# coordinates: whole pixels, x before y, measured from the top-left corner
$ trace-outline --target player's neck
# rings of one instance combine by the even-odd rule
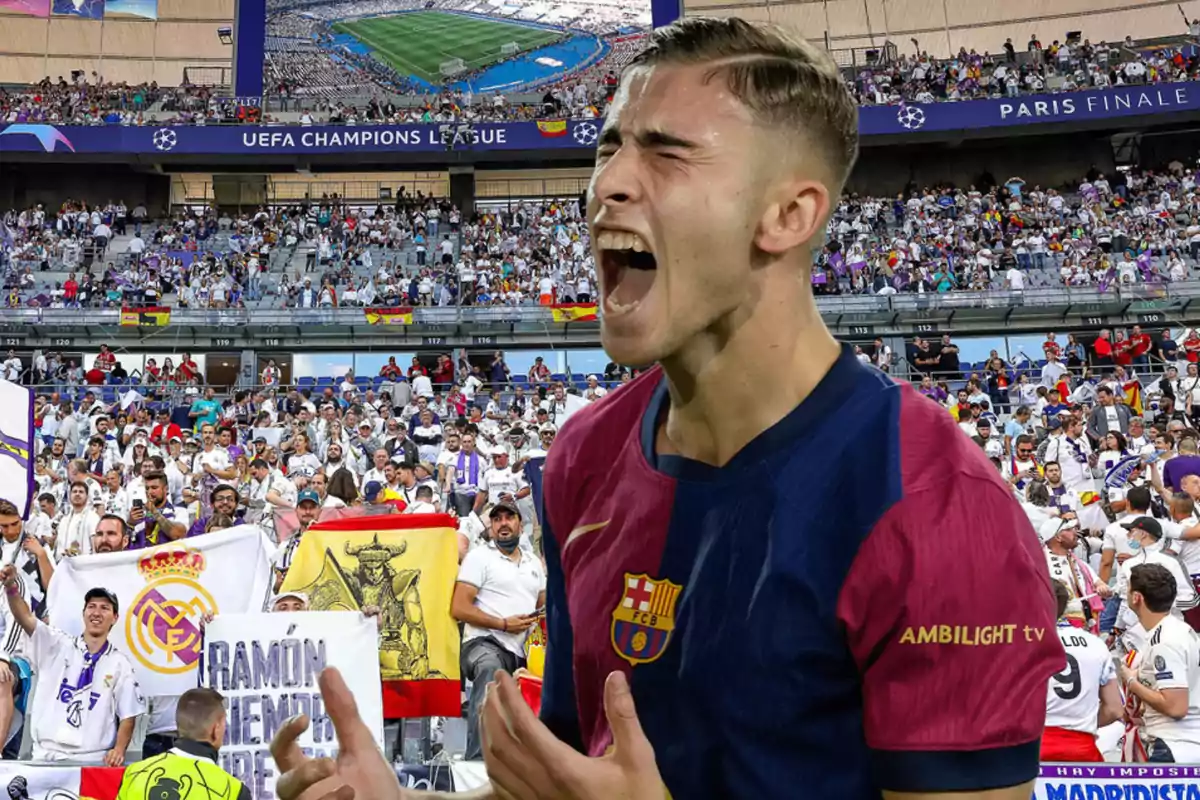
[[[1143,607],[1135,613],[1144,630],[1148,632],[1152,630],[1163,621],[1166,617],[1170,616],[1170,612],[1153,612]]]
[[[107,634],[93,634],[85,631],[83,635],[84,640],[89,652],[94,655],[102,649],[107,641]]]
[[[798,283],[807,273],[782,281],[765,280],[756,306],[721,320],[674,356],[662,362],[670,393],[670,409],[666,425],[659,439],[660,446],[691,459],[718,466],[728,463],[744,446],[789,414],[813,391],[839,357],[840,347],[825,327],[809,289]]]

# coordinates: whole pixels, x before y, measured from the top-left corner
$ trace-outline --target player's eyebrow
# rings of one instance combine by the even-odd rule
[[[660,130],[651,129],[634,134],[633,138],[637,145],[643,149],[662,148],[675,148],[689,150],[700,150],[700,144],[672,133]],[[601,134],[599,141],[599,146],[620,146],[625,139],[617,127],[607,127]]]

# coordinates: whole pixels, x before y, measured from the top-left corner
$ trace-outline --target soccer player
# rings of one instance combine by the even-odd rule
[[[1147,633],[1148,648],[1144,652],[1136,673],[1121,662],[1120,670],[1130,695],[1140,702],[1144,722],[1143,739],[1150,763],[1195,763],[1200,761],[1200,636],[1182,620],[1172,615],[1176,592],[1176,578],[1162,564],[1144,564],[1131,569],[1129,605]]]
[[[1113,658],[1100,638],[1071,624],[1065,617],[1071,594],[1067,584],[1054,580],[1053,585],[1058,611],[1058,636],[1066,652],[1066,669],[1052,676],[1047,688],[1047,716],[1041,746],[1041,760],[1056,762],[1100,762],[1104,760],[1096,745],[1096,737],[1099,728],[1121,719],[1124,711]]]
[[[812,259],[857,153],[857,111],[832,60],[802,39],[741,19],[690,18],[656,31],[625,73],[604,121],[587,210],[601,286],[602,344],[615,363],[659,365],[569,419],[545,463],[543,536],[548,575],[549,646],[540,722],[504,672],[485,703],[483,747],[493,796],[507,798],[595,797],[674,798],[926,798],[1028,800],[1037,771],[1046,681],[1064,666],[1049,581],[1033,528],[990,462],[937,405],[862,363],[824,328],[811,288]],[[364,774],[359,760],[304,761],[293,741],[298,724],[286,725],[274,745],[290,792],[331,773],[352,785]],[[362,796],[391,797],[380,787],[364,785]],[[332,717],[346,703],[325,698]]]

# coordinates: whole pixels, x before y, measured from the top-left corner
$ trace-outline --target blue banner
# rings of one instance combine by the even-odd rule
[[[565,123],[513,122],[509,123],[328,126],[267,126],[263,125],[136,127],[107,126],[93,127],[14,123],[0,128],[0,152],[120,153],[144,155],[311,155],[353,153],[369,154],[450,151],[503,151],[594,148],[601,120],[575,120]],[[1091,90],[1071,93],[954,102],[861,107],[859,131],[863,137],[961,131],[1052,123],[1082,123],[1141,116],[1200,112],[1200,83],[1188,82]]]

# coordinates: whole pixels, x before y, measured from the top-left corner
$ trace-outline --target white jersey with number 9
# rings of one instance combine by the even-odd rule
[[[1112,656],[1100,638],[1088,632],[1066,625],[1060,625],[1056,630],[1065,651],[1066,663],[1062,671],[1052,676],[1048,683],[1046,727],[1054,727],[1097,735],[1098,717],[1100,705],[1100,688],[1117,677]]]

